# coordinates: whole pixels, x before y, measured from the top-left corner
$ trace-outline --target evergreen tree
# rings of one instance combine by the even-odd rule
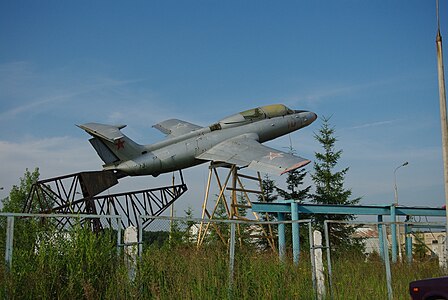
[[[264,179],[262,179],[261,185],[261,189],[262,193],[258,196],[258,201],[263,202],[272,202],[276,200],[277,200],[278,196],[275,192],[276,190],[276,186],[275,181],[270,178],[268,174],[265,174]]]
[[[287,186],[287,191],[277,187],[276,188],[279,196],[286,200],[295,200],[301,203],[309,197],[309,192],[311,185],[302,190],[298,187],[303,184],[304,179],[307,173],[303,168],[299,170],[294,170],[289,172],[286,180]]]
[[[315,186],[315,193],[312,198],[312,201],[318,204],[326,204],[353,205],[358,204],[361,198],[350,199],[352,195],[352,190],[344,188],[344,180],[349,168],[345,168],[339,171],[335,171],[336,166],[342,154],[342,150],[335,150],[336,137],[334,136],[335,130],[329,123],[330,118],[323,117],[323,123],[318,133],[314,135],[315,139],[320,143],[323,149],[323,153],[315,153],[316,160],[314,163],[314,173],[312,176]],[[338,249],[347,248],[353,248],[362,249],[361,241],[351,238],[356,228],[356,227],[345,224],[331,223],[329,225],[330,241],[332,246],[336,246]],[[318,229],[323,231],[323,224],[324,220],[330,220],[347,221],[356,219],[354,215],[315,215],[314,218]]]
[[[215,222],[211,222],[209,229],[209,233],[206,237],[206,240],[212,244],[219,244],[224,243],[225,245],[229,235],[229,225],[225,223]],[[220,201],[216,204],[216,209],[213,215],[213,219],[221,220],[225,220],[229,219],[229,215],[228,215],[224,199],[218,199],[218,195],[214,195],[217,197],[216,201]]]
[[[247,215],[247,207],[249,204],[247,200],[247,199],[243,193],[244,192],[240,192],[237,196],[237,205],[238,205],[237,209],[238,217],[246,217]]]
[[[266,202],[270,203],[278,199],[278,194],[276,194],[276,185],[275,181],[270,178],[268,174],[265,174],[261,182],[261,191],[262,193],[258,195],[258,202]],[[263,230],[263,234],[271,234],[275,236],[277,235],[277,226],[273,225],[267,225],[265,224],[261,226]],[[260,217],[262,221],[277,221],[277,213],[262,213]],[[267,250],[269,248],[269,244],[266,236],[262,238],[260,238],[256,244],[259,249]]]
[[[193,210],[189,205],[187,209],[188,210],[184,210],[185,216],[188,220],[184,221],[183,224],[184,229],[183,232],[183,240],[185,244],[189,245],[193,245],[196,243],[197,239],[197,233],[193,232],[193,227],[195,226],[195,222],[190,219],[194,218],[194,214]]]
[[[309,192],[311,185],[302,190],[298,188],[302,184],[307,173],[304,169],[296,170],[298,169],[289,172],[286,180],[287,186],[287,191],[280,188],[276,187],[277,193],[278,191],[279,196],[286,200],[295,200],[301,203],[309,197]],[[296,151],[292,145],[291,136],[289,136],[290,140],[290,145],[288,148],[290,154],[295,155]]]

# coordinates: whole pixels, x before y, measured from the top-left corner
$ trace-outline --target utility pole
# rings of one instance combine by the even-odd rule
[[[448,229],[448,132],[447,121],[446,98],[445,88],[444,69],[443,60],[442,41],[442,37],[440,31],[439,8],[439,1],[437,0],[436,1],[437,19],[438,27],[436,39],[437,52],[438,72],[439,91],[440,109],[441,124],[442,138],[443,154],[444,170],[444,177],[446,217],[445,247],[445,269],[448,265],[447,261],[448,255],[448,243],[447,239]]]
[[[399,168],[403,167],[408,165],[409,163],[407,161],[405,162],[396,168],[395,167],[394,174],[394,196],[395,202],[394,204],[397,209],[398,206],[398,190],[397,186],[396,173]],[[398,252],[399,260],[401,263],[402,259],[401,238],[401,235],[400,226],[398,226],[397,236],[398,242]],[[394,222],[396,221],[395,219]]]
[[[398,206],[398,192],[396,180],[396,173],[399,168],[403,167],[408,165],[409,164],[407,161],[405,162],[396,168],[395,167],[394,174],[394,194],[395,206]]]

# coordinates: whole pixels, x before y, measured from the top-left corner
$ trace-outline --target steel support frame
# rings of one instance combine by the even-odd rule
[[[211,162],[209,168],[209,172],[202,209],[201,219],[197,241],[197,247],[200,247],[203,243],[211,226],[215,229],[222,242],[227,245],[229,239],[221,233],[218,226],[212,222],[205,222],[204,219],[215,219],[217,210],[220,204],[223,203],[226,213],[226,217],[230,220],[250,220],[240,215],[237,208],[242,207],[251,209],[252,203],[249,194],[263,195],[261,174],[257,171],[257,177],[250,176],[239,173],[239,169],[236,165],[221,163],[215,163]],[[273,237],[272,227],[268,224],[266,229],[262,225],[260,238],[266,238],[269,245],[273,251],[277,251]],[[215,181],[219,190],[218,198],[210,211],[208,208],[208,202],[211,188],[214,181]],[[260,187],[259,191],[246,189],[242,179],[254,181],[258,183]],[[227,174],[221,177],[218,171],[219,168],[228,170]],[[238,237],[243,235],[239,223],[236,228]],[[238,203],[237,192],[241,192],[241,197],[244,204]],[[252,211],[255,220],[260,221],[260,217],[257,212]],[[230,197],[226,197],[226,191],[230,191]]]
[[[96,196],[101,192],[118,183],[117,179],[114,174],[104,171],[95,171],[93,172],[82,172],[39,181],[33,185],[23,210],[25,212],[33,212],[37,210],[42,213],[71,214],[110,215],[120,215],[125,217],[121,221],[123,227],[138,226],[138,215],[149,215],[158,216],[188,190],[180,171],[180,183],[175,185],[110,195]],[[100,219],[87,219],[93,231],[100,231],[104,227]],[[71,218],[62,218],[57,220],[57,226],[64,227],[73,225]],[[145,229],[151,220],[142,224]]]

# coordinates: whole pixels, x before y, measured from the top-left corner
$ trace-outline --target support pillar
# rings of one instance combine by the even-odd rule
[[[412,253],[412,242],[411,229],[411,225],[409,225],[405,224],[405,247],[407,259],[408,263],[412,263],[413,258]],[[408,222],[408,217],[407,220]]]
[[[383,235],[383,231],[382,229],[384,225],[382,224],[378,224],[378,229],[379,247],[379,252],[380,256],[384,261],[385,256],[384,255],[384,244]],[[378,215],[378,222],[383,222],[383,215]]]
[[[284,262],[285,258],[286,247],[285,228],[285,224],[283,223],[279,223],[278,226],[278,233],[279,255],[280,261]],[[280,222],[285,220],[285,214],[280,212],[279,212],[277,217]]]
[[[397,221],[396,218],[396,209],[395,205],[391,205],[390,211],[392,223],[391,224],[391,234],[392,262],[395,263],[397,262],[397,232],[396,227],[397,227],[395,223]]]
[[[209,173],[204,200],[202,207],[202,220],[199,227],[197,242],[197,247],[201,246],[208,235],[211,226],[220,238],[223,244],[228,244],[228,238],[225,232],[221,232],[220,228],[213,222],[209,222],[203,219],[214,219],[219,218],[216,214],[220,205],[224,206],[227,219],[234,219],[250,221],[248,217],[240,215],[238,208],[251,209],[252,203],[249,195],[257,194],[258,196],[263,195],[262,186],[262,180],[260,174],[256,177],[240,174],[236,165],[232,165],[221,163],[211,163],[209,169]],[[273,251],[277,253],[277,247],[274,240],[271,225],[260,226],[262,233],[261,238],[266,238],[268,244]],[[212,210],[208,210],[207,205],[212,184],[216,184],[220,191]],[[246,184],[243,180],[259,183],[260,190],[250,190],[245,188]],[[240,224],[236,224],[236,233],[241,244],[243,232]],[[222,174],[218,173],[219,168],[227,170],[225,176],[221,177]],[[260,217],[256,212],[252,211],[255,220],[259,221]],[[228,191],[230,191],[230,198],[228,192]]]
[[[293,253],[293,263],[297,265],[299,261],[300,251],[300,242],[299,227],[299,223],[295,222],[293,222],[292,225],[292,233]],[[291,205],[291,215],[292,221],[297,221],[299,220],[298,202],[292,202]]]
[[[5,260],[6,266],[8,271],[11,271],[12,267],[12,255],[13,251],[14,231],[14,217],[12,216],[8,216],[7,219],[7,233],[5,255]]]
[[[138,246],[137,248],[138,241],[137,228],[133,226],[129,226],[131,227],[126,228],[124,232],[124,237],[125,255],[124,260],[125,258],[125,264],[128,271],[128,277],[130,281],[134,281],[136,276],[137,264],[137,260]]]

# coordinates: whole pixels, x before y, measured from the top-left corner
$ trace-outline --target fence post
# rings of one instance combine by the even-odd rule
[[[121,238],[121,222],[120,223],[117,227],[117,254],[120,255],[121,253],[121,243],[122,245]],[[121,218],[119,219],[121,220]]]
[[[392,224],[391,222],[391,238],[392,244],[391,242],[392,254],[392,262],[395,263],[397,262],[397,234],[396,215],[396,208],[394,204],[392,204],[390,208],[391,220]]]
[[[141,214],[138,218],[138,253],[139,258],[141,259],[143,251],[143,234],[142,221],[142,217]]]
[[[299,224],[297,221],[299,220],[298,203],[296,202],[292,202],[291,205],[291,218],[293,222],[292,225],[292,232],[293,252],[293,261],[296,266],[299,262],[300,250],[300,241],[299,228]]]
[[[321,300],[325,298],[326,293],[325,292],[325,279],[323,263],[322,256],[322,235],[320,231],[316,230],[314,232],[313,240],[315,251],[314,249],[315,255],[315,261],[317,288],[317,299]]]
[[[410,234],[411,230],[411,225],[405,224],[405,246],[407,258],[408,263],[412,263],[413,258],[412,253],[412,238]]]
[[[379,252],[380,256],[383,260],[385,259],[384,252],[384,246],[383,233],[382,229],[384,225],[381,224],[382,221],[383,223],[383,215],[378,215],[378,217],[377,219],[379,224],[378,225],[378,229],[379,247]]]
[[[327,258],[328,273],[329,289],[330,299],[333,299],[332,288],[332,268],[331,264],[330,245],[330,241],[328,225],[328,221],[324,221],[324,230],[326,242]]]
[[[137,230],[134,226],[130,226],[125,229],[124,235],[125,257],[125,263],[128,270],[128,277],[132,282],[135,278],[136,273],[137,255]]]
[[[278,237],[279,257],[280,261],[284,262],[285,260],[286,245],[285,232],[285,223],[279,223],[278,226]],[[282,222],[283,221],[285,220],[284,213],[278,213],[278,221]]]
[[[14,230],[14,216],[8,216],[7,219],[7,235],[6,242],[5,259],[6,265],[8,269],[8,271],[12,269],[12,258],[13,250]]]
[[[384,225],[383,224],[382,229],[383,248],[384,256],[384,260],[386,272],[387,289],[388,293],[388,299],[391,300],[393,299],[393,293],[391,281],[391,273],[389,257],[388,245],[387,241],[386,226]],[[395,224],[391,224],[391,226],[393,225]]]
[[[440,250],[439,251],[440,254],[439,259],[439,266],[442,268],[446,268],[446,252],[444,251],[445,249],[445,236],[439,236],[438,239],[437,239],[440,246],[439,247]]]
[[[228,297],[230,299],[232,299],[233,287],[234,267],[235,244],[235,223],[233,222],[229,225],[231,226],[230,235],[230,246],[229,253],[230,257],[229,262],[229,278]]]
[[[309,221],[308,224],[308,233],[309,237],[310,257],[312,272],[312,276],[313,290],[315,295],[315,299],[317,299],[316,277],[315,266],[315,253],[314,240],[312,230],[311,221]]]

